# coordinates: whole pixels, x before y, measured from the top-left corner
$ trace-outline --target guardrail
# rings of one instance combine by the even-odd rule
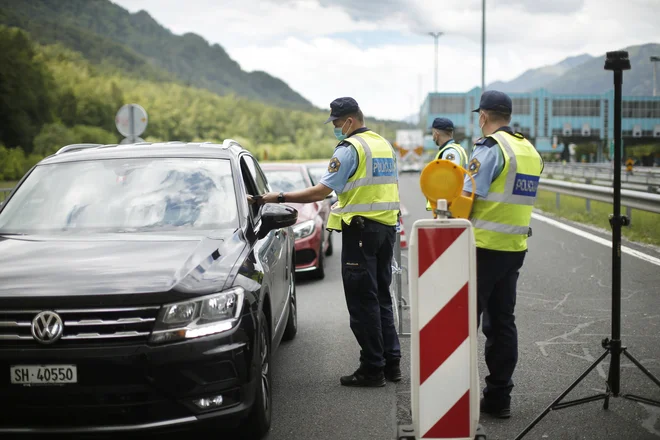
[[[593,200],[612,204],[613,200],[613,189],[609,187],[560,181],[541,178],[539,184],[539,189],[556,193],[556,207],[559,211],[560,205],[560,195],[567,195],[586,199],[586,211],[590,212],[590,202]],[[643,211],[660,214],[660,195],[636,191],[621,189],[621,205],[627,209],[627,216],[632,222],[632,209],[637,209]]]
[[[613,182],[613,167],[600,164],[572,164],[546,163],[544,167],[544,174],[549,174],[582,178],[588,183],[598,180],[608,182]],[[660,186],[660,171],[653,168],[634,168],[630,175],[624,167],[621,175],[622,183],[626,183],[636,185],[643,185],[647,187],[650,192],[656,192]]]
[[[0,188],[0,202],[4,201],[9,195],[13,189],[14,188]]]

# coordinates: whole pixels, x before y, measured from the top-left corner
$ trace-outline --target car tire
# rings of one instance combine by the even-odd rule
[[[333,236],[332,232],[328,232],[329,235],[328,240],[328,247],[325,254],[327,256],[331,256],[333,253]]]
[[[248,434],[247,438],[255,440],[261,439],[270,431],[272,412],[272,380],[271,357],[271,341],[270,337],[269,324],[263,311],[260,312],[259,337],[259,369],[258,373],[259,377],[253,406],[247,418],[244,423],[244,431]]]
[[[314,278],[319,280],[324,279],[325,275],[325,255],[323,251],[323,240],[322,238],[319,246],[317,266],[316,270],[314,270],[313,275]]]
[[[284,333],[282,339],[285,341],[289,341],[294,339],[297,333],[297,302],[296,291],[295,274],[295,270],[292,270],[290,276],[291,295],[291,299],[289,305],[289,315]]]

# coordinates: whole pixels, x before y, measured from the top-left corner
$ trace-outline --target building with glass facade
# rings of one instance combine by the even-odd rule
[[[603,153],[608,153],[613,137],[613,104],[614,94],[613,90],[600,95],[570,95],[554,94],[542,89],[528,93],[508,93],[513,102],[513,112],[511,126],[522,133],[535,145],[539,152],[562,152],[565,145],[589,142],[598,144],[598,160],[603,160]],[[478,125],[478,114],[470,112],[478,106],[481,94],[481,88],[475,88],[466,93],[432,93],[427,96],[420,110],[420,123],[426,134],[423,147],[434,150],[430,127],[435,117],[446,117],[454,122],[456,140],[469,149],[474,141],[482,135]],[[638,96],[624,96],[622,104],[622,131],[624,146],[645,143],[660,143],[660,97]]]

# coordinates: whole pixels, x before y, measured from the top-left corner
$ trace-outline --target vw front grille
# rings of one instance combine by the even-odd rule
[[[63,332],[61,338],[51,346],[74,345],[99,342],[137,342],[146,341],[151,333],[160,307],[156,306],[145,307],[66,309],[57,309],[51,310],[59,315],[63,323]],[[32,335],[32,322],[36,315],[44,310],[0,310],[0,346],[45,346],[37,342]]]

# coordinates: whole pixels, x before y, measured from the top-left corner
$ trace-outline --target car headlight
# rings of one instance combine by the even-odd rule
[[[293,226],[294,237],[297,239],[306,237],[312,235],[315,229],[315,220],[309,220],[300,223]]]
[[[155,327],[150,338],[151,343],[164,343],[217,334],[231,329],[236,325],[241,312],[244,296],[244,289],[237,287],[222,292],[188,301],[165,305],[161,309],[157,318]]]

